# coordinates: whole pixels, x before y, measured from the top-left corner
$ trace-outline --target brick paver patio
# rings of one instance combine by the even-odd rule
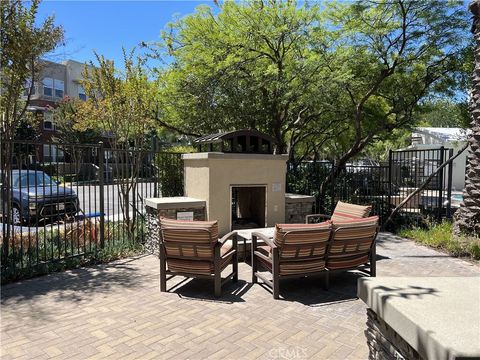
[[[168,282],[171,293],[160,293],[158,283],[159,263],[154,256],[142,256],[105,265],[54,274],[2,287],[1,314],[1,358],[6,360],[15,358],[34,359],[83,359],[87,358],[130,359],[203,359],[207,358],[218,359],[367,359],[367,349],[364,334],[366,315],[365,304],[356,298],[356,273],[332,275],[330,291],[324,291],[318,278],[284,281],[281,292],[284,300],[274,300],[269,292],[259,284],[250,285],[251,274],[249,264],[240,264],[240,282],[227,286],[220,301],[213,298],[213,284],[203,280],[175,281],[179,285],[172,289],[173,281]],[[388,234],[381,234],[378,246],[378,276],[480,276],[480,267]]]

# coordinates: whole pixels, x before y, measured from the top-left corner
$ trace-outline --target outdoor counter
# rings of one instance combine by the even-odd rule
[[[360,278],[358,282],[358,296],[368,305],[367,340],[370,352],[369,359],[434,359],[438,360],[469,359],[480,359],[480,277],[378,277],[376,278]]]

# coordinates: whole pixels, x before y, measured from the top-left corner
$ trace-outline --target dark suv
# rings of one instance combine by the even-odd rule
[[[12,170],[11,175],[11,189],[3,188],[0,197],[3,198],[2,203],[6,200],[7,195],[6,191],[10,191],[12,207],[11,208],[11,222],[15,225],[27,222],[56,218],[68,215],[73,217],[79,210],[79,205],[78,198],[74,191],[70,188],[61,186],[53,180],[44,172],[35,170]]]

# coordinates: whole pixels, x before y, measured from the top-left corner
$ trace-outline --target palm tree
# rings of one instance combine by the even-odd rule
[[[470,11],[473,15],[473,22],[472,31],[474,35],[475,46],[474,53],[475,64],[472,76],[472,86],[469,103],[470,111],[472,119],[471,126],[471,132],[468,137],[468,141],[470,146],[467,161],[467,166],[465,186],[463,193],[463,202],[455,215],[455,222],[454,231],[457,235],[461,233],[480,235],[480,0],[472,0],[469,6]]]

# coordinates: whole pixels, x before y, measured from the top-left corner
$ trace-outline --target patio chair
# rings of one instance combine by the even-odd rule
[[[360,218],[364,218],[369,216],[372,209],[372,205],[359,205],[338,201],[333,213],[331,216],[323,214],[312,214],[306,216],[306,223],[314,223],[327,220],[332,220],[332,222],[341,221],[352,220]]]
[[[328,270],[327,278],[331,272],[340,270],[344,271],[353,270],[359,270],[373,277],[376,277],[376,239],[378,232],[378,216],[373,216],[368,218],[358,219],[351,221],[338,221],[332,225],[332,237],[328,248],[326,260],[326,267]]]
[[[281,279],[289,278],[302,277],[320,274],[325,272],[326,256],[327,247],[331,234],[331,224],[328,222],[320,224],[277,224],[275,230],[273,240],[261,233],[257,232],[252,232],[252,282],[256,283],[258,277],[272,289],[274,299],[279,299],[279,287]],[[272,274],[272,281],[258,271],[259,267],[264,268]],[[265,242],[266,246],[257,246],[257,238]]]
[[[167,275],[179,275],[187,277],[212,279],[214,283],[214,293],[216,297],[221,296],[221,287],[229,280],[238,281],[237,232],[230,232],[218,240],[218,221],[183,221],[160,218],[160,225],[161,236],[160,245],[160,291],[166,292]],[[222,280],[221,273],[231,263],[233,271]],[[232,243],[226,242],[230,239]]]

